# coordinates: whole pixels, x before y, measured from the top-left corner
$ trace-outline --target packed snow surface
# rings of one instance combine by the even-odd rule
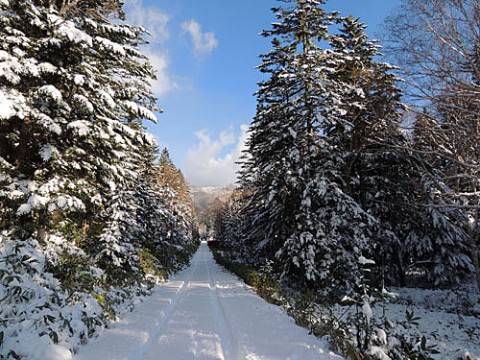
[[[154,293],[123,319],[106,330],[96,339],[82,349],[74,356],[74,360],[102,360],[170,359],[174,360],[189,359],[261,360],[298,359],[341,359],[335,355],[328,352],[326,344],[317,338],[308,334],[307,330],[297,326],[280,308],[267,303],[259,297],[240,280],[217,265],[206,243],[202,243],[192,260],[191,266],[178,274],[166,284],[159,286]]]

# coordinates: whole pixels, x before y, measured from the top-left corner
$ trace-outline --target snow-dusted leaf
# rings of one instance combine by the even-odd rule
[[[94,113],[94,107],[92,103],[84,96],[79,94],[75,94],[73,98],[80,110],[84,113],[89,115]]]
[[[83,86],[85,84],[86,80],[85,75],[75,74],[73,79],[75,84],[75,85],[79,86]]]
[[[89,47],[92,47],[93,43],[91,36],[84,31],[76,27],[74,22],[70,21],[65,21],[65,19],[60,18],[55,15],[51,14],[49,19],[53,22],[58,25],[56,30],[56,34],[61,38],[63,38],[71,42],[78,44],[84,44]]]
[[[62,97],[63,98],[61,93],[55,86],[51,85],[44,85],[37,90],[37,92],[47,98],[49,98],[58,103],[58,102],[62,101]]]
[[[32,208],[32,206],[30,204],[26,203],[27,204],[23,204],[17,209],[16,214],[19,216],[25,215],[31,212]]]
[[[132,113],[141,118],[144,118],[152,121],[156,123],[157,121],[156,115],[151,111],[143,106],[140,105],[132,101],[125,101],[123,103],[128,110]]]
[[[47,144],[43,146],[42,147],[39,152],[39,153],[41,157],[44,162],[48,162],[51,159],[54,148],[51,144]]]
[[[114,42],[106,38],[100,37],[96,37],[95,40],[99,45],[106,48],[107,50],[115,53],[122,56],[125,56],[126,54],[124,47],[120,44]]]
[[[48,74],[53,74],[58,73],[58,68],[50,63],[46,62],[41,62],[43,63],[38,64],[38,68],[41,73]]]
[[[86,136],[90,133],[91,129],[91,125],[88,121],[82,120],[77,120],[68,124],[67,128],[74,130],[79,136]]]
[[[113,98],[111,94],[105,91],[100,91],[100,97],[103,101],[105,105],[107,105],[109,109],[115,109],[117,104],[116,103]]]

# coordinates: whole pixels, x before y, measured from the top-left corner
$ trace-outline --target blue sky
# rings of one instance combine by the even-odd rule
[[[258,55],[270,51],[270,40],[257,35],[264,29],[268,29],[275,16],[269,9],[281,3],[273,0],[247,0],[237,1],[214,0],[126,0],[127,22],[148,28],[152,34],[149,45],[142,49],[150,58],[158,73],[158,79],[152,87],[164,112],[158,116],[159,124],[147,126],[157,138],[161,147],[168,147],[173,161],[182,170],[190,184],[198,186],[230,184],[235,181],[236,162],[241,151],[247,127],[255,113],[256,100],[253,94],[256,90],[260,75],[255,68],[259,63]],[[330,0],[325,6],[327,10],[337,10],[345,15],[352,14],[368,24],[368,33],[372,38],[378,31],[378,26],[402,0]]]

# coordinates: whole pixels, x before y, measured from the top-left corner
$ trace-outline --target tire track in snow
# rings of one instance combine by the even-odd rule
[[[149,350],[152,343],[155,339],[157,339],[164,329],[167,323],[171,318],[177,308],[180,301],[185,295],[187,291],[190,286],[190,282],[193,275],[196,271],[198,267],[198,255],[192,259],[193,266],[191,266],[185,271],[188,271],[187,280],[184,280],[183,283],[175,294],[170,304],[165,309],[161,318],[157,324],[148,331],[148,340],[139,348],[134,349],[128,356],[128,360],[140,360],[144,359],[145,355]]]
[[[296,326],[290,318],[278,308],[274,308],[246,288],[240,280],[222,269],[214,262],[213,257],[206,244],[204,242],[192,259],[191,266],[172,278],[172,282],[160,287],[152,296],[153,300],[139,305],[138,310],[126,315],[124,321],[107,329],[91,347],[79,353],[78,360],[128,360],[189,359],[214,360],[293,359],[297,360],[324,359],[341,359],[329,353],[326,346],[320,340],[308,335],[307,331]]]
[[[222,305],[217,289],[217,285],[212,276],[210,267],[206,266],[207,270],[209,287],[210,289],[210,300],[213,308],[216,328],[217,327],[224,359],[226,360],[231,359],[243,359],[238,341],[233,331],[225,314],[225,311]],[[204,252],[204,263],[207,264],[206,257],[208,256],[212,256],[210,252]]]

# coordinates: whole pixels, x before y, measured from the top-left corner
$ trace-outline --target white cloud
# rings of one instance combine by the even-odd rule
[[[201,25],[197,21],[193,20],[186,21],[182,23],[182,29],[191,35],[194,46],[194,52],[196,56],[199,56],[207,54],[213,51],[217,47],[218,43],[214,33],[210,32],[202,33]]]
[[[170,35],[168,29],[168,24],[170,19],[169,15],[155,8],[142,6],[142,0],[125,0],[125,8],[127,16],[127,22],[135,25],[144,27],[150,32],[151,36],[149,40],[153,44],[162,43],[169,39]]]
[[[231,184],[236,181],[236,173],[239,168],[237,163],[246,143],[248,125],[242,125],[240,135],[236,138],[233,130],[224,131],[220,135],[218,139],[212,139],[206,130],[199,131],[195,134],[199,141],[194,149],[190,150],[187,155],[184,168],[186,177],[191,184],[197,186],[218,186]],[[229,151],[223,155],[222,154],[230,145],[236,145]]]
[[[169,68],[170,60],[166,49],[165,44],[170,37],[169,28],[169,24],[170,16],[156,8],[144,6],[141,0],[127,0],[125,3],[126,14],[128,23],[138,26],[142,26],[150,32],[151,36],[148,37],[150,44],[142,48],[142,53],[146,55],[157,73],[157,79],[152,82],[152,91],[157,96],[163,95],[173,90],[178,90],[180,87],[174,76],[171,73]]]
[[[180,89],[180,86],[172,74],[170,74],[168,66],[169,66],[169,57],[165,53],[153,51],[147,49],[142,52],[148,57],[151,64],[157,72],[157,79],[152,82],[152,90],[155,95],[159,96],[167,93],[171,91]]]

